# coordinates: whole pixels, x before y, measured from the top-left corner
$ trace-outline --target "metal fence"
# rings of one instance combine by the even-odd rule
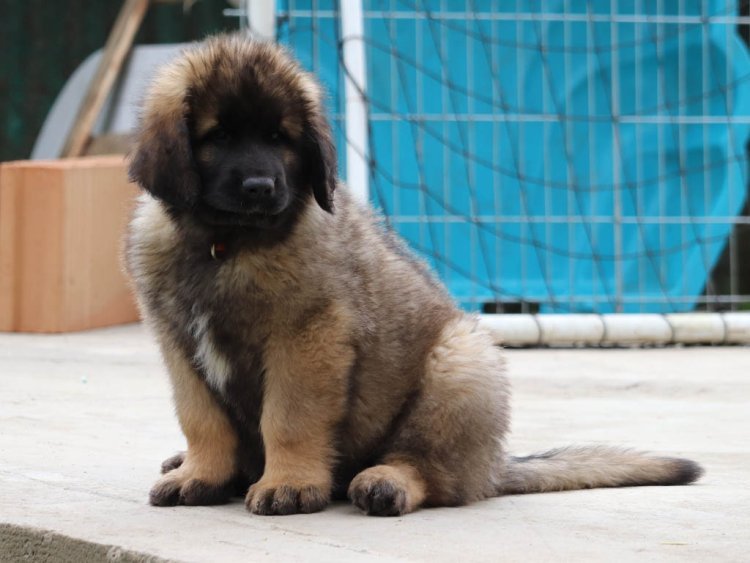
[[[750,243],[746,145],[750,131],[750,58],[739,31],[750,22],[737,3],[720,0],[431,0],[363,0],[364,37],[367,70],[369,195],[391,224],[432,265],[461,304],[469,310],[528,312],[658,313],[747,309]],[[330,93],[330,109],[341,148],[346,142],[343,48],[338,1],[288,0],[277,3],[277,38],[290,46],[305,65],[318,73]],[[346,177],[346,154],[341,149],[342,171]]]

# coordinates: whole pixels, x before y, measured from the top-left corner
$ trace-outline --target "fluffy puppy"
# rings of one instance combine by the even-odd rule
[[[702,473],[692,461],[643,455],[613,448],[566,448],[524,458],[509,458],[502,448],[509,422],[509,391],[501,352],[475,320],[460,311],[424,265],[337,181],[336,155],[317,82],[280,47],[235,35],[214,37],[191,48],[157,74],[145,99],[130,168],[131,177],[145,189],[131,224],[126,259],[144,315],[157,336],[172,383],[178,420],[187,439],[188,451],[163,463],[164,475],[150,491],[152,505],[224,503],[244,483],[247,509],[260,515],[321,511],[333,496],[347,496],[368,515],[399,515],[424,506],[459,505],[500,494],[630,485],[686,484]]]

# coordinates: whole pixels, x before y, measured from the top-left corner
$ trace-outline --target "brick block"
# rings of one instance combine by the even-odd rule
[[[76,331],[137,321],[138,314],[121,262],[123,235],[138,188],[127,180],[126,167],[122,156],[107,156],[48,161],[23,161],[0,164],[0,331],[35,332],[61,332]]]

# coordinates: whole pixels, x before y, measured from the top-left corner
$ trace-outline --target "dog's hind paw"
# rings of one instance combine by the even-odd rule
[[[412,511],[419,507],[424,500],[426,486],[421,476],[414,466],[406,464],[381,465],[368,468],[357,475],[352,481],[348,490],[348,496],[354,505],[368,515],[379,516],[398,516]]]
[[[185,459],[186,452],[182,451],[168,458],[162,462],[161,467],[161,473],[165,474],[180,467],[183,463]]]

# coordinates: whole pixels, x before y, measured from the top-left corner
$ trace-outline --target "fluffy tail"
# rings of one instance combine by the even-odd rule
[[[565,447],[525,457],[509,457],[500,483],[499,494],[517,494],[558,491],[592,488],[650,485],[684,485],[695,481],[703,474],[703,470],[697,463],[686,459],[654,456],[620,448],[596,447]]]

